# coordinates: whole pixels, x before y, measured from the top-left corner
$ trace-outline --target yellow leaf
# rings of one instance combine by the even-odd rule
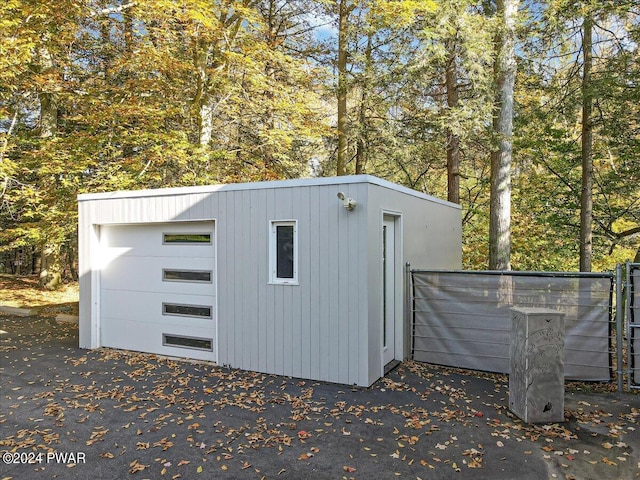
[[[198,472],[196,473],[202,473],[203,469],[203,467],[201,466],[199,466],[196,471]]]

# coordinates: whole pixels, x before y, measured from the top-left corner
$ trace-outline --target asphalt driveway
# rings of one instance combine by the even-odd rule
[[[104,349],[92,351],[78,349],[78,327],[48,318],[0,316],[0,479],[233,479],[237,478],[274,479],[406,478],[439,479],[640,479],[640,396],[566,391],[564,424],[526,425],[508,411],[508,378],[503,375],[476,374],[411,362],[403,363],[380,382],[367,389],[220,368],[211,364],[173,360],[150,355]]]

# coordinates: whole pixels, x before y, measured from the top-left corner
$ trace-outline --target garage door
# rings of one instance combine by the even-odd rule
[[[100,304],[101,342],[103,346],[145,352],[215,361],[216,353],[215,243],[213,222],[176,223],[115,226],[102,226],[101,231],[101,249]]]

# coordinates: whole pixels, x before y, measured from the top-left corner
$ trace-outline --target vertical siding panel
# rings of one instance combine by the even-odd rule
[[[243,334],[241,340],[243,351],[244,368],[257,371],[259,367],[256,363],[257,354],[259,346],[258,341],[258,302],[257,298],[258,292],[256,282],[258,276],[257,267],[256,239],[254,235],[253,221],[255,217],[254,204],[255,191],[249,190],[242,192],[243,216],[243,227],[244,235],[242,261],[238,262],[242,269],[238,274],[243,278],[242,294],[243,300],[243,313],[242,317],[243,325]]]
[[[327,239],[328,243],[328,249],[327,253],[329,260],[329,268],[328,272],[329,282],[328,296],[327,300],[329,303],[329,334],[327,340],[329,343],[329,354],[330,352],[328,378],[330,381],[339,382],[341,377],[339,373],[341,364],[340,351],[340,326],[341,320],[340,299],[341,277],[343,273],[341,269],[341,245],[345,245],[347,239],[343,237],[345,233],[342,227],[341,217],[343,211],[338,202],[333,202],[329,203],[331,199],[328,190],[330,189],[325,189],[325,194],[323,199],[328,205],[334,207],[329,209],[328,227],[333,234]]]
[[[174,207],[173,213],[169,219],[176,220],[183,220],[184,205],[184,201],[185,195],[174,195],[173,209]]]
[[[78,226],[79,284],[84,294],[79,297],[79,344],[80,348],[87,348],[92,347],[91,342],[91,333],[97,326],[93,324],[92,313],[91,307],[93,302],[92,265],[93,260],[92,256],[98,252],[91,252],[91,240],[90,229],[93,228],[91,224],[91,208],[95,204],[87,202],[80,202],[78,206]]]
[[[216,321],[216,329],[217,335],[216,339],[218,355],[218,364],[221,365],[228,363],[226,356],[227,353],[222,341],[222,336],[223,332],[226,327],[227,309],[227,303],[225,299],[226,269],[226,255],[222,255],[226,246],[226,240],[225,236],[227,227],[222,214],[222,207],[223,197],[220,193],[210,197],[211,208],[221,211],[216,216],[215,230],[216,238],[216,293],[217,309],[218,313]]]
[[[199,214],[203,218],[213,218],[214,216],[211,206],[211,199],[218,196],[211,194],[202,194],[199,204],[201,208]]]
[[[382,362],[382,312],[381,253],[382,249],[381,238],[381,221],[382,196],[377,186],[370,186],[370,193],[368,197],[368,253],[368,275],[367,286],[369,294],[368,301],[369,326],[367,347],[368,351],[367,359],[368,363],[368,377],[371,382],[379,376]]]
[[[170,219],[175,220],[184,220],[184,203],[185,195],[174,195],[173,209],[174,209]]]
[[[310,245],[312,236],[311,227],[311,191],[313,187],[299,189],[300,193],[299,204],[300,208],[298,228],[299,244],[298,271],[300,287],[296,287],[297,295],[297,302],[294,311],[294,322],[299,325],[298,349],[300,356],[297,366],[298,370],[296,375],[308,379],[310,375],[310,357],[311,347],[310,342],[311,334],[310,321],[311,275],[311,252]],[[317,256],[313,258],[318,262]]]
[[[267,363],[269,372],[277,373],[282,364],[277,360],[283,353],[277,349],[282,347],[282,332],[280,327],[281,317],[279,306],[281,302],[278,301],[278,295],[281,291],[274,285],[268,285],[267,307],[266,312],[268,320],[267,340],[268,348],[268,354]],[[266,218],[263,222],[263,227],[267,232],[267,242],[269,242],[270,228],[270,221],[276,219],[275,210],[275,190],[269,190],[266,192],[267,198],[267,214]],[[269,261],[267,256],[267,262]]]
[[[372,207],[370,203],[369,188],[369,184],[364,184],[360,186],[359,195],[362,199],[362,204],[363,208],[360,214],[358,222],[358,231],[359,237],[358,246],[359,271],[358,276],[359,280],[358,285],[359,332],[358,339],[359,346],[358,349],[359,353],[357,361],[359,365],[358,380],[359,385],[369,385],[370,372],[369,369],[369,338],[372,327],[371,323],[376,322],[376,319],[369,314],[368,304],[369,300],[368,278],[371,274],[371,267],[368,262],[369,246],[371,242],[375,243],[375,239],[370,239],[368,235],[368,220],[370,217],[369,209],[378,207]]]
[[[147,213],[148,217],[146,218],[151,218],[155,221],[159,218],[161,217],[161,207],[158,202],[148,202],[147,205]]]
[[[200,200],[200,204],[202,208],[202,218],[214,219],[214,282],[212,287],[215,298],[215,320],[213,327],[212,338],[214,338],[215,347],[217,354],[217,360],[220,364],[219,343],[219,334],[220,308],[219,281],[219,238],[219,216],[217,212],[218,195],[203,194]]]
[[[321,270],[326,258],[321,256],[320,249],[320,234],[319,221],[322,208],[320,204],[320,186],[310,187],[309,214],[309,252],[307,265],[309,277],[308,293],[309,299],[309,305],[306,311],[308,316],[307,321],[309,324],[309,374],[310,378],[317,379],[321,377],[320,370],[320,335],[321,329],[320,325],[323,320],[320,313],[320,304],[322,293],[320,286]]]
[[[302,282],[300,275],[300,263],[298,263],[298,280],[300,285],[296,286],[286,286],[289,307],[288,316],[289,345],[287,358],[289,375],[296,377],[301,377],[302,349],[301,300],[301,291],[307,287]],[[307,232],[301,229],[303,206],[302,188],[298,187],[286,189],[290,195],[289,218],[297,220],[298,240],[298,262],[306,257],[306,248],[302,245],[307,239]]]
[[[98,223],[107,223],[111,222],[111,218],[114,213],[113,209],[117,207],[117,202],[113,201],[112,203],[112,207],[111,211],[104,208],[106,201],[102,200],[97,200],[95,207],[95,213],[96,217],[103,221]]]
[[[191,205],[187,212],[189,219],[194,220],[204,219],[205,215],[203,214],[204,208],[203,204],[204,196],[203,194],[195,194],[190,197],[192,198]]]
[[[321,254],[319,258],[324,259],[320,264],[321,273],[319,294],[320,300],[320,316],[319,320],[321,332],[320,339],[320,364],[322,380],[331,380],[332,368],[336,368],[337,362],[332,361],[336,355],[336,344],[332,337],[332,324],[335,320],[335,311],[337,304],[333,300],[332,294],[335,290],[337,283],[335,276],[336,263],[334,255],[334,250],[338,231],[337,227],[336,210],[329,208],[327,187],[321,187],[319,198],[321,207],[320,222],[320,250]]]
[[[156,205],[156,211],[154,221],[157,222],[172,221],[177,219],[177,209],[178,211],[177,203],[179,200],[179,196],[170,196],[166,197],[148,197],[149,202]]]
[[[182,195],[175,195],[164,199],[166,200],[170,200],[170,206],[169,215],[163,218],[171,220],[180,220],[180,215],[182,207]]]
[[[358,383],[359,363],[359,341],[360,331],[360,305],[359,286],[366,277],[362,275],[362,270],[360,266],[360,251],[362,244],[360,234],[360,219],[365,215],[363,211],[366,207],[358,185],[352,185],[348,194],[359,203],[353,211],[347,212],[348,230],[348,237],[349,241],[347,246],[348,254],[349,275],[344,290],[348,292],[347,304],[348,332],[348,346],[347,350],[348,358],[347,364],[348,384]]]
[[[220,211],[224,212],[223,219],[220,223],[221,232],[219,249],[220,271],[223,277],[219,280],[220,304],[224,306],[219,323],[220,342],[223,364],[234,365],[234,353],[229,341],[233,334],[234,318],[234,301],[232,289],[233,281],[233,277],[232,264],[234,243],[233,238],[233,206],[229,204],[228,192],[220,193]]]
[[[281,292],[282,303],[281,308],[283,338],[282,359],[283,362],[282,371],[284,375],[292,375],[293,367],[293,334],[294,330],[293,313],[293,307],[294,289],[298,289],[298,287],[289,285],[281,285],[277,287]],[[293,192],[299,190],[294,188],[285,188],[279,190],[279,200],[277,203],[278,219],[293,219],[293,214],[294,196]]]
[[[233,206],[234,253],[231,257],[232,268],[234,273],[234,279],[232,283],[234,303],[234,313],[232,321],[234,326],[233,345],[234,350],[235,366],[246,369],[244,354],[243,335],[246,322],[245,316],[243,282],[245,275],[243,266],[247,260],[246,242],[248,235],[246,228],[248,221],[246,218],[245,206],[243,202],[244,191],[236,191],[234,192],[229,192]]]
[[[252,236],[255,242],[252,248],[256,253],[256,258],[252,269],[258,272],[256,280],[257,302],[255,314],[257,321],[257,328],[255,332],[258,336],[258,347],[255,358],[256,365],[256,369],[265,370],[268,364],[267,356],[270,346],[267,339],[269,330],[272,330],[269,322],[270,316],[267,304],[267,293],[269,276],[268,273],[268,235],[267,190],[259,190],[255,192],[255,204],[252,205],[254,213],[252,221]]]
[[[148,214],[149,205],[157,202],[162,200],[154,198],[148,198],[144,197],[146,198],[136,199],[139,201],[130,203],[128,208],[129,212],[129,221],[135,223],[144,223],[153,222],[156,220]],[[136,200],[135,198],[130,200]]]
[[[351,278],[351,263],[349,257],[349,246],[353,240],[350,236],[351,231],[350,226],[353,212],[350,212],[340,206],[339,227],[339,241],[336,253],[339,259],[338,268],[338,280],[339,286],[337,294],[338,312],[338,318],[339,322],[337,334],[338,352],[339,364],[336,372],[340,383],[349,383],[349,340],[350,330],[349,326],[350,322],[349,313],[349,295],[348,291],[350,282],[357,280]],[[347,187],[344,191],[345,195],[352,196],[348,186],[344,186]]]
[[[123,200],[117,199],[115,204],[115,208],[109,214],[110,220],[113,224],[119,217],[124,219],[126,214],[123,203]],[[106,201],[102,206],[103,209],[109,210],[109,206]]]
[[[234,334],[232,338],[235,362],[234,366],[238,368],[246,369],[244,354],[243,336],[246,322],[245,316],[243,283],[245,275],[243,273],[245,269],[243,267],[248,261],[246,257],[246,244],[248,233],[245,229],[248,223],[245,217],[244,203],[243,202],[244,191],[235,191],[227,193],[230,197],[230,201],[234,206],[233,225],[234,235],[233,239],[234,243],[234,253],[230,259],[234,275],[234,280],[232,284],[233,291],[234,313],[232,320],[234,327]]]
[[[177,198],[177,202],[176,207],[177,209],[175,218],[182,220],[189,220],[189,204],[195,199],[190,195],[178,195]]]
[[[185,201],[186,201],[185,210],[183,213],[184,218],[190,220],[195,220],[203,218],[198,214],[201,209],[200,202],[202,198],[202,194],[192,194],[190,195],[184,195]]]

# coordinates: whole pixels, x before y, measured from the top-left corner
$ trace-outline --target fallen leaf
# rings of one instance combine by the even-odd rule
[[[139,471],[141,471],[145,470],[146,466],[142,464],[141,464],[136,460],[134,460],[134,461],[130,463],[130,466],[129,473],[134,474]]]
[[[349,473],[352,473],[356,471],[356,469],[355,467],[347,466],[343,466],[343,470]]]

